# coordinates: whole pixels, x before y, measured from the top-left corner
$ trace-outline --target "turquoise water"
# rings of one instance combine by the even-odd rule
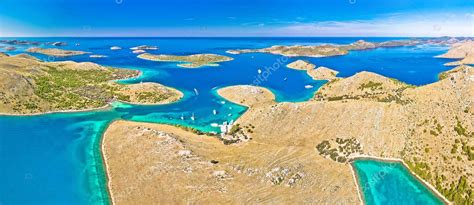
[[[409,172],[409,170],[399,162],[389,162],[366,159],[360,159],[353,162],[353,166],[359,179],[358,183],[360,188],[364,194],[364,201],[369,205],[384,205],[393,204],[416,205],[420,204],[431,205],[439,205],[444,203]]]
[[[300,58],[289,58],[268,54],[253,54],[233,55],[224,53],[227,49],[246,48],[258,48],[276,45],[336,43],[352,43],[360,38],[31,38],[29,39],[43,42],[66,41],[69,45],[62,48],[87,51],[110,56],[102,59],[88,57],[87,55],[63,58],[53,58],[38,54],[33,55],[46,61],[72,60],[79,62],[92,61],[103,65],[142,70],[143,74],[140,78],[120,81],[124,83],[157,82],[180,89],[185,95],[184,99],[170,105],[150,106],[131,105],[116,103],[110,109],[90,112],[50,114],[34,116],[0,116],[0,204],[103,204],[108,202],[104,186],[105,180],[99,148],[100,139],[104,129],[114,120],[121,119],[148,122],[176,124],[195,128],[205,132],[219,131],[209,125],[237,119],[247,109],[223,99],[216,94],[217,89],[230,85],[255,84],[268,88],[275,93],[277,101],[290,101],[294,102],[308,100],[325,81],[313,81],[305,72],[286,68],[286,64]],[[395,78],[411,84],[421,85],[434,82],[439,72],[450,69],[442,65],[449,60],[432,58],[448,50],[446,47],[409,47],[353,52],[346,56],[326,58],[305,58],[321,66],[326,66],[341,71],[340,76],[349,76],[359,71],[368,70]],[[154,62],[138,59],[128,48],[144,44],[160,46],[160,50],[149,52],[154,53],[179,54],[212,53],[230,56],[235,60],[223,63],[218,67],[205,67],[197,69],[178,68],[175,63]],[[17,50],[8,54],[22,53],[27,47],[19,46]],[[385,41],[389,38],[366,38],[367,41]],[[117,51],[110,51],[110,46],[119,46],[124,49]],[[263,70],[266,76],[258,75],[257,69]],[[313,85],[313,89],[306,89],[304,85]],[[193,115],[197,118],[193,121],[189,117]],[[213,110],[217,110],[217,115],[213,115]]]

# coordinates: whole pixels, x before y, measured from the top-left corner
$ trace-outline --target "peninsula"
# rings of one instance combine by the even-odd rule
[[[218,66],[218,63],[232,60],[234,59],[229,57],[213,54],[197,54],[184,56],[172,55],[155,55],[147,53],[144,53],[139,55],[136,57],[146,60],[154,61],[171,62],[185,62],[181,64],[179,64],[176,66],[187,68],[198,68],[204,66]]]
[[[447,53],[444,54],[436,57],[443,58],[454,59],[458,59],[458,61],[452,62],[446,64],[444,64],[448,66],[467,65],[474,65],[474,41],[469,40],[469,41],[454,44]]]
[[[126,78],[137,77],[140,73],[135,70],[121,69],[105,67],[92,63],[78,63],[70,61],[56,62],[44,62],[26,54],[22,54],[14,56],[9,56],[6,54],[0,54],[0,113],[17,115],[26,114],[35,114],[48,112],[65,111],[76,111],[100,108],[106,106],[110,101],[117,100],[131,103],[144,104],[159,104],[173,102],[181,98],[183,95],[180,91],[155,83],[146,83],[134,85],[121,84],[113,81]]]
[[[232,129],[221,137],[203,137],[173,126],[119,121],[112,124],[105,133],[102,144],[102,148],[109,178],[109,190],[114,204],[142,203],[238,203],[244,201],[251,203],[303,203],[308,200],[320,204],[338,202],[344,204],[361,203],[349,161],[358,156],[370,156],[384,158],[395,158],[403,160],[412,172],[429,183],[445,198],[457,204],[472,203],[474,183],[473,169],[465,168],[474,166],[474,116],[474,108],[470,101],[474,95],[474,67],[460,66],[446,72],[447,77],[435,83],[419,87],[414,87],[374,73],[362,72],[348,78],[340,78],[324,85],[311,101],[298,103],[277,103],[273,94],[265,88],[249,86],[237,86],[222,88],[217,93],[231,101],[247,106],[249,110],[236,121]],[[230,144],[223,140],[244,134],[249,140],[241,140],[239,136]]]

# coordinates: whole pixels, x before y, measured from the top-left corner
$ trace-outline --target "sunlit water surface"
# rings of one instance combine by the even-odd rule
[[[48,114],[35,116],[0,116],[0,204],[101,204],[108,203],[104,172],[99,147],[101,137],[108,124],[117,119],[183,125],[207,132],[218,131],[211,123],[220,123],[237,119],[247,108],[228,102],[216,94],[217,89],[230,85],[253,84],[268,88],[276,94],[276,100],[280,102],[285,101],[295,102],[309,100],[315,91],[327,81],[313,81],[305,72],[286,68],[286,64],[298,59],[306,59],[319,66],[324,66],[340,71],[339,76],[346,77],[361,71],[370,71],[401,80],[409,84],[422,85],[436,81],[439,72],[451,69],[442,65],[448,60],[432,58],[446,51],[447,47],[429,46],[405,47],[352,52],[345,56],[322,58],[288,58],[276,55],[256,53],[233,55],[225,53],[225,50],[243,48],[260,48],[275,45],[285,45],[300,44],[310,45],[324,43],[346,44],[360,39],[357,38],[27,38],[26,40],[45,42],[63,41],[69,43],[61,49],[80,50],[110,56],[106,58],[91,58],[87,55],[62,58],[54,58],[39,54],[30,54],[46,61],[55,61],[70,60],[81,62],[91,61],[102,65],[142,70],[143,75],[135,79],[125,80],[121,83],[156,82],[179,89],[185,94],[184,98],[176,103],[158,106],[145,106],[116,103],[109,109],[89,112]],[[138,59],[129,48],[139,45],[152,45],[159,46],[160,50],[148,51],[157,54],[183,54],[211,53],[231,56],[235,60],[221,63],[219,67],[205,67],[197,69],[178,68],[175,63],[154,62]],[[23,53],[27,46],[18,46],[17,50],[8,54]],[[366,38],[367,41],[379,41],[392,40],[387,38]],[[121,46],[123,50],[111,51],[110,46]],[[265,76],[257,74],[259,69],[265,72]],[[313,85],[311,89],[304,88],[307,85]],[[194,114],[195,120],[190,119]],[[213,110],[218,111],[215,116]]]

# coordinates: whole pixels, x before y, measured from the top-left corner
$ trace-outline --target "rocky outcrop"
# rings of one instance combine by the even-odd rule
[[[441,58],[458,59],[462,59],[468,56],[470,56],[474,55],[474,41],[465,41],[463,42],[457,43],[452,46],[447,53],[437,56],[437,57]]]
[[[456,59],[460,59],[460,60],[453,62],[451,62],[444,65],[450,66],[467,65],[474,65],[474,41],[468,40],[469,41],[465,41],[454,44],[449,50],[448,52],[436,57],[443,58]]]
[[[339,72],[326,67],[322,67],[322,66],[315,69],[311,69],[307,71],[308,75],[312,77],[315,80],[325,80],[332,81],[337,79],[336,75],[339,73]]]
[[[133,47],[129,49],[133,50],[156,50],[160,49],[156,46],[141,45],[142,46]]]
[[[275,98],[274,94],[266,89],[259,87],[244,85],[240,86],[233,86],[222,88],[217,91],[219,95],[235,103],[247,106],[248,107],[252,107],[256,105],[269,104],[274,103]]]
[[[90,58],[106,58],[109,56],[103,55],[89,55]]]
[[[343,46],[345,49],[350,50],[360,50],[373,49],[377,47],[378,46],[374,43],[369,42],[362,40],[358,40],[360,41],[357,41],[348,45],[349,46]]]
[[[288,68],[290,68],[298,70],[307,70],[314,69],[315,67],[315,65],[307,61],[301,60],[297,60],[287,65]]]

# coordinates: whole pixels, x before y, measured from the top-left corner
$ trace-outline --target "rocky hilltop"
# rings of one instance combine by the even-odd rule
[[[336,75],[339,73],[338,71],[325,67],[322,66],[315,69],[313,69],[307,70],[308,75],[312,77],[315,80],[327,80],[332,81],[337,79]]]
[[[430,85],[415,87],[369,72],[362,72],[348,78],[334,80],[324,86],[311,101],[298,103],[276,103],[271,92],[263,88],[248,86],[227,87],[217,91],[220,95],[236,103],[248,106],[249,110],[241,116],[226,135],[243,135],[252,140],[236,140],[232,144],[224,143],[215,137],[203,137],[172,126],[117,121],[108,128],[103,139],[103,150],[109,176],[109,185],[113,202],[117,204],[158,202],[163,203],[268,203],[302,203],[309,202],[319,204],[331,203],[352,204],[359,203],[359,198],[349,162],[354,157],[363,155],[403,159],[412,171],[435,187],[437,191],[456,204],[471,204],[473,199],[474,172],[474,109],[472,103],[474,92],[474,67],[460,66],[444,74],[446,78]],[[343,149],[337,149],[340,143]]]
[[[301,60],[297,60],[287,65],[288,68],[290,68],[298,70],[307,70],[314,69],[315,67],[315,65],[307,61]]]
[[[78,63],[70,61],[56,62],[44,62],[26,54],[22,54],[15,56],[9,56],[5,54],[0,54],[0,113],[5,114],[32,114],[59,111],[81,110],[99,108],[105,106],[110,102],[114,100],[119,100],[132,103],[143,103],[147,104],[152,103],[160,104],[178,100],[183,96],[182,92],[157,84],[122,85],[113,81],[137,76],[141,73],[135,70],[120,69],[105,67],[92,63]]]
[[[360,72],[350,77],[343,79],[337,79],[324,85],[315,95],[315,99],[320,100],[334,101],[346,99],[366,100],[384,102],[390,102],[394,101],[400,103],[404,103],[410,100],[403,98],[402,93],[405,89],[415,87],[390,78],[389,78],[370,72],[363,72]]]
[[[454,44],[449,50],[448,52],[436,57],[454,59],[458,59],[460,60],[453,62],[445,64],[449,66],[466,65],[474,65],[474,41],[470,40],[466,41],[465,41]]]

